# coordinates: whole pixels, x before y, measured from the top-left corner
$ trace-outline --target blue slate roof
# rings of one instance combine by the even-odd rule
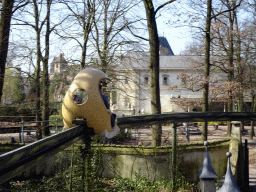
[[[203,56],[188,56],[180,55],[178,56],[161,56],[159,57],[160,69],[179,69],[183,70],[188,69],[192,67],[194,68],[196,64],[201,65],[203,64],[204,58]],[[119,64],[117,65],[117,69],[148,69],[149,65],[149,56],[150,56],[149,52],[130,52],[123,56],[123,57]]]
[[[159,37],[159,50],[160,56],[170,56],[174,55],[174,54],[166,38],[164,37]]]

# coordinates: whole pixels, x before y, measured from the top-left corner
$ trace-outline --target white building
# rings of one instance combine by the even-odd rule
[[[193,103],[198,102],[202,97],[202,91],[198,91],[194,92],[188,89],[184,86],[182,86],[182,81],[179,77],[180,73],[194,74],[198,73],[198,68],[195,68],[195,64],[203,63],[205,57],[201,56],[174,56],[172,51],[165,37],[160,37],[160,70],[159,74],[160,84],[160,93],[162,113],[167,112],[180,112],[191,111],[196,109]],[[124,114],[125,115],[151,114],[150,84],[149,63],[149,52],[130,52],[125,55],[120,57],[120,61],[116,69],[117,71],[117,77],[119,81],[117,81],[117,94],[116,102],[112,108],[118,115]]]

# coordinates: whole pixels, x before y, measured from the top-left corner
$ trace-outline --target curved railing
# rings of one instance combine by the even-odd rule
[[[5,182],[25,171],[28,167],[53,155],[65,148],[77,140],[81,136],[87,134],[86,129],[83,125],[79,125],[67,130],[42,139],[17,149],[4,154],[0,155],[0,184]],[[194,112],[192,113],[176,113],[155,115],[124,117],[117,119],[118,126],[122,129],[133,127],[137,127],[145,125],[164,124],[179,122],[193,122],[216,121],[256,121],[256,112],[230,112],[226,113],[222,112]]]

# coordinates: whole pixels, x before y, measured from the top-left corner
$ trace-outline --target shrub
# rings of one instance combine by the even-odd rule
[[[51,124],[55,126],[63,126],[63,117],[60,115],[51,115],[49,118]]]

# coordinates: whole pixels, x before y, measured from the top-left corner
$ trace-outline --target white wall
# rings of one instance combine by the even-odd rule
[[[134,71],[125,72],[118,78],[122,80],[117,83],[117,87],[121,90],[118,91],[117,98],[116,110],[131,110],[135,109],[136,115],[140,113],[145,114],[151,114],[151,109],[150,88],[149,90],[150,82],[150,77],[149,70],[145,69],[138,69]],[[183,112],[187,111],[189,107],[187,108],[181,107],[177,104],[175,104],[175,99],[182,100],[186,100],[184,99],[190,100],[191,98],[198,99],[202,97],[202,92],[193,92],[188,90],[184,88],[180,88],[181,81],[178,77],[178,74],[182,72],[181,70],[176,70],[166,69],[164,70],[160,70],[159,80],[160,82],[160,92],[161,106],[162,112]],[[131,108],[125,106],[125,100],[129,98]],[[128,84],[125,84],[125,76],[130,76],[129,79]],[[167,77],[167,85],[164,84],[164,77]],[[148,77],[148,84],[145,83],[145,77]],[[178,86],[178,88],[174,89],[171,87]]]

